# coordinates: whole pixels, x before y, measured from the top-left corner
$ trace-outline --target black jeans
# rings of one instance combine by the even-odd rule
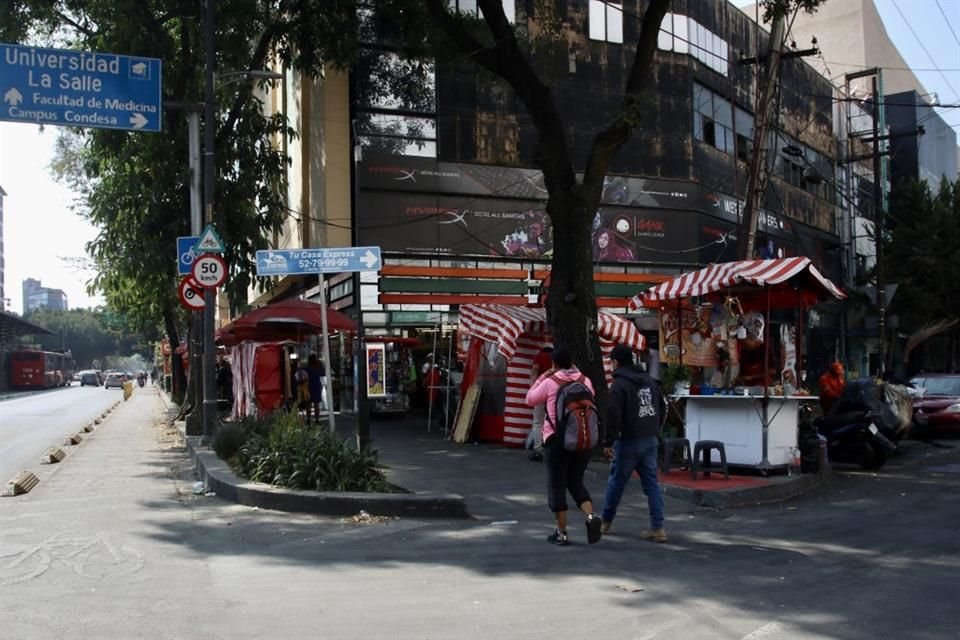
[[[548,482],[548,504],[551,511],[555,513],[568,510],[566,495],[568,490],[578,507],[591,499],[590,495],[583,482],[584,473],[592,455],[592,451],[572,452],[564,449],[562,439],[552,434],[544,444],[543,450]]]

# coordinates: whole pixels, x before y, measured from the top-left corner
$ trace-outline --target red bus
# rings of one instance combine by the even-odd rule
[[[69,385],[72,380],[74,372],[74,361],[70,352],[53,352],[34,350],[16,350],[11,353],[10,360],[11,365],[10,378],[11,387],[24,389],[49,388]]]

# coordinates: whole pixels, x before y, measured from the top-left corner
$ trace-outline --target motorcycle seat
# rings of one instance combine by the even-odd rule
[[[864,423],[870,419],[871,413],[866,411],[850,411],[841,413],[828,415],[818,418],[814,421],[814,425],[819,429],[825,429],[829,430],[857,423]]]

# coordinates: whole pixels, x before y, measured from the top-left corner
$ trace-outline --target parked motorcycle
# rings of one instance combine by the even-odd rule
[[[830,413],[813,421],[817,431],[827,439],[828,456],[831,461],[856,463],[866,470],[880,469],[897,449],[900,421],[897,415],[884,400],[883,390],[871,378],[848,382],[842,395]]]

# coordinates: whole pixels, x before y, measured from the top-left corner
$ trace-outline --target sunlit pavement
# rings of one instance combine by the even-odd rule
[[[255,510],[191,493],[192,475],[175,432],[156,426],[163,407],[154,394],[136,393],[45,482],[27,496],[0,499],[0,627],[3,638],[557,638],[925,638],[955,637],[955,617],[952,599],[960,557],[955,515],[960,511],[959,451],[914,443],[879,474],[840,473],[830,487],[784,504],[715,512],[670,504],[667,526],[671,541],[660,546],[637,539],[645,525],[638,486],[631,482],[623,515],[614,524],[616,534],[588,547],[580,519],[571,518],[572,547],[548,546],[549,518],[535,486],[521,498],[495,495],[500,480],[491,479],[481,519],[470,521],[394,520],[368,523]],[[504,505],[504,518],[497,518],[497,501]],[[479,472],[465,463],[464,473]]]

